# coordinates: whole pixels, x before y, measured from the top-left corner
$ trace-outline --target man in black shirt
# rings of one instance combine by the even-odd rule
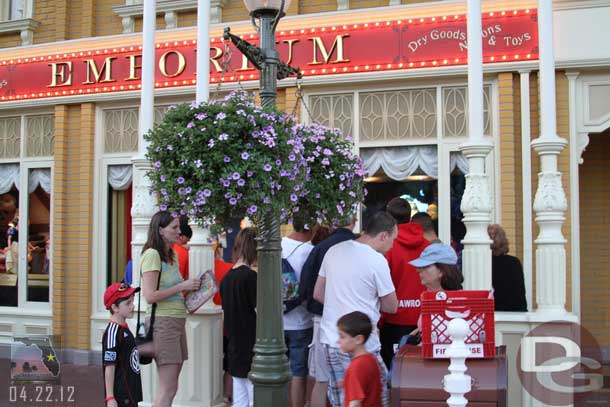
[[[344,241],[351,240],[355,238],[353,231],[355,225],[356,219],[354,218],[351,223],[338,228],[327,238],[314,247],[303,266],[299,284],[299,295],[301,300],[306,302],[307,310],[314,315],[313,319],[314,323],[313,341],[309,353],[309,358],[308,363],[310,376],[314,377],[315,382],[311,397],[311,407],[326,407],[326,395],[330,372],[326,359],[325,351],[320,341],[320,322],[324,305],[313,299],[313,292],[324,257],[327,251],[333,246]]]
[[[134,338],[126,323],[126,319],[133,317],[134,307],[134,293],[138,292],[141,288],[132,288],[126,283],[116,283],[109,286],[104,295],[104,304],[111,313],[111,319],[103,335],[102,342],[102,350],[105,392],[105,403],[107,407],[137,407],[139,402],[143,400],[140,371],[139,354]]]

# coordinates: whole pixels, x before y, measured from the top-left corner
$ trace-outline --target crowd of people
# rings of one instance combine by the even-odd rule
[[[355,218],[333,230],[319,225],[309,230],[310,219],[302,215],[293,219],[292,232],[281,239],[282,257],[288,262],[298,281],[298,304],[286,307],[283,318],[284,335],[291,374],[289,401],[291,407],[324,407],[329,403],[334,407],[389,406],[388,375],[395,353],[401,343],[419,343],[421,330],[420,297],[425,290],[461,290],[463,281],[455,249],[439,240],[429,215],[418,213],[411,218],[411,204],[400,198],[393,198],[384,209],[370,216],[363,234],[354,234]],[[188,266],[181,258],[188,255],[187,244],[192,233],[185,219],[173,218],[166,212],[158,212],[152,219],[138,269],[142,274],[142,292],[148,304],[147,315],[154,315],[153,336],[154,354],[159,380],[154,403],[155,407],[170,407],[176,393],[181,366],[188,356],[185,328],[186,314],[182,294],[199,288],[200,279],[188,278]],[[215,274],[219,284],[219,294],[213,299],[224,311],[224,344],[225,396],[234,407],[253,406],[253,384],[248,378],[252,363],[256,338],[257,260],[256,229],[248,227],[239,231],[234,242],[232,264],[220,259],[218,243],[215,247]],[[138,349],[125,321],[134,314],[133,298],[139,289],[116,283],[108,288],[104,297],[105,305],[111,312],[111,321],[103,335],[106,406],[136,406],[142,395],[139,379]],[[527,311],[521,264],[517,258],[509,255],[506,236],[500,225],[489,225],[493,256],[493,283],[500,310]]]

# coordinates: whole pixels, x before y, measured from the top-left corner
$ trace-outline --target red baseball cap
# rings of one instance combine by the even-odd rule
[[[139,291],[140,291],[140,287],[132,287],[127,283],[114,283],[107,288],[104,294],[104,304],[107,309],[110,309],[112,304],[113,304],[118,300],[122,298],[126,298]]]

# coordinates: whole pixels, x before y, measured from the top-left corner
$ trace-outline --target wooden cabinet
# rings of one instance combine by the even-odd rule
[[[423,359],[421,355],[421,348],[417,346],[405,345],[398,351],[394,360],[392,375],[392,386],[391,393],[392,407],[447,407],[446,399],[450,396],[443,389],[443,377],[448,374],[449,359]],[[466,394],[469,407],[507,407],[507,367],[505,346],[497,347],[495,359],[468,359],[466,363],[468,368],[466,373],[473,378],[472,391]]]

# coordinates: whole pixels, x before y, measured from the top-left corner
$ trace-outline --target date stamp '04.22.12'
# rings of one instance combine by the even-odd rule
[[[62,382],[62,368],[59,355],[57,350],[61,349],[60,337],[42,335],[40,336],[16,337],[11,345],[11,369],[10,382],[5,396],[0,398],[0,405],[20,407],[48,406],[59,407],[75,406],[77,386]]]

